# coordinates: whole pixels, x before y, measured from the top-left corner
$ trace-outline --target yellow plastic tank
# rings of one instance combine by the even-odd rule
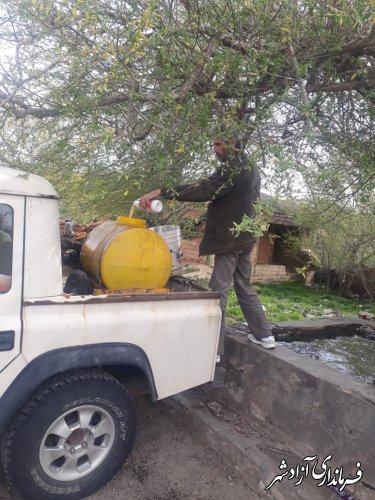
[[[171,273],[172,267],[172,259],[170,251],[164,239],[156,233],[146,228],[145,220],[125,217],[118,217],[117,221],[108,221],[95,228],[88,236],[82,248],[81,255],[81,265],[84,270],[94,276],[100,285],[104,284],[107,289],[116,290],[131,288],[160,288],[164,287]]]

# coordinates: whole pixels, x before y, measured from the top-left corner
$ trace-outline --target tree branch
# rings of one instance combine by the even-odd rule
[[[187,95],[201,75],[206,64],[208,60],[211,56],[216,43],[213,38],[208,44],[204,52],[203,52],[201,61],[197,64],[192,72],[189,77],[181,87],[173,93],[176,102],[182,102],[186,99]]]
[[[358,40],[350,43],[344,46],[339,50],[328,51],[318,54],[318,61],[323,61],[330,58],[342,56],[346,55],[350,55],[358,57],[364,55],[375,55],[375,25],[373,25],[367,37]]]
[[[143,132],[138,134],[138,135],[132,137],[132,140],[136,142],[140,142],[144,140],[151,132],[153,130],[154,126],[153,124],[149,124]]]
[[[241,45],[240,44],[235,42],[229,38],[227,37],[220,37],[218,40],[223,46],[234,50],[239,52],[244,55],[248,56],[248,51]]]
[[[52,117],[56,117],[61,115],[61,110],[53,109],[49,109],[29,107],[25,107],[25,109],[19,110],[13,109],[12,112],[16,119],[20,119],[29,116],[41,119]]]
[[[307,85],[306,88],[307,92],[340,92],[356,90],[364,89],[373,87],[373,83],[372,86],[369,81],[352,80],[354,81],[346,82],[333,83],[331,84],[318,86],[314,85]]]
[[[295,72],[296,79],[300,89],[302,102],[305,108],[306,124],[307,131],[312,131],[312,122],[311,118],[309,114],[309,109],[310,107],[303,79],[299,76],[299,72],[298,63],[295,53],[293,45],[289,42],[288,48],[289,54],[291,58],[293,68]]]

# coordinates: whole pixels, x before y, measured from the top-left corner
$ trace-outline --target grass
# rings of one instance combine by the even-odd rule
[[[195,272],[199,272],[200,270],[200,268],[196,267],[186,267],[187,268],[184,268],[183,272],[184,276],[186,274],[194,273]]]
[[[262,304],[266,309],[266,316],[269,322],[279,322],[283,321],[334,316],[357,316],[360,311],[368,311],[375,314],[375,304],[364,300],[344,298],[326,289],[319,289],[308,287],[303,283],[299,282],[290,281],[268,284],[253,284]],[[228,322],[239,321],[245,321],[233,289],[231,289],[228,301],[227,314]]]

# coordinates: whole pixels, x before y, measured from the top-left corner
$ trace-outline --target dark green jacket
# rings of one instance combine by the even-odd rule
[[[225,163],[221,163],[217,170],[209,177],[196,183],[187,185],[180,185],[172,189],[161,189],[162,198],[191,202],[197,202],[210,201],[207,212],[205,230],[199,249],[199,255],[210,255],[244,250],[251,247],[256,240],[251,232],[242,232],[238,237],[234,236],[230,229],[234,227],[234,222],[241,223],[243,215],[254,216],[254,202],[260,198],[260,177],[258,169],[250,163],[246,157],[242,156]]]

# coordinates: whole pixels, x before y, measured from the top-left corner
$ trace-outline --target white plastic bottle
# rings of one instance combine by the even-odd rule
[[[151,211],[155,213],[160,213],[163,209],[163,203],[159,200],[153,200],[151,203]],[[133,205],[138,208],[140,200],[139,199],[134,201]]]

